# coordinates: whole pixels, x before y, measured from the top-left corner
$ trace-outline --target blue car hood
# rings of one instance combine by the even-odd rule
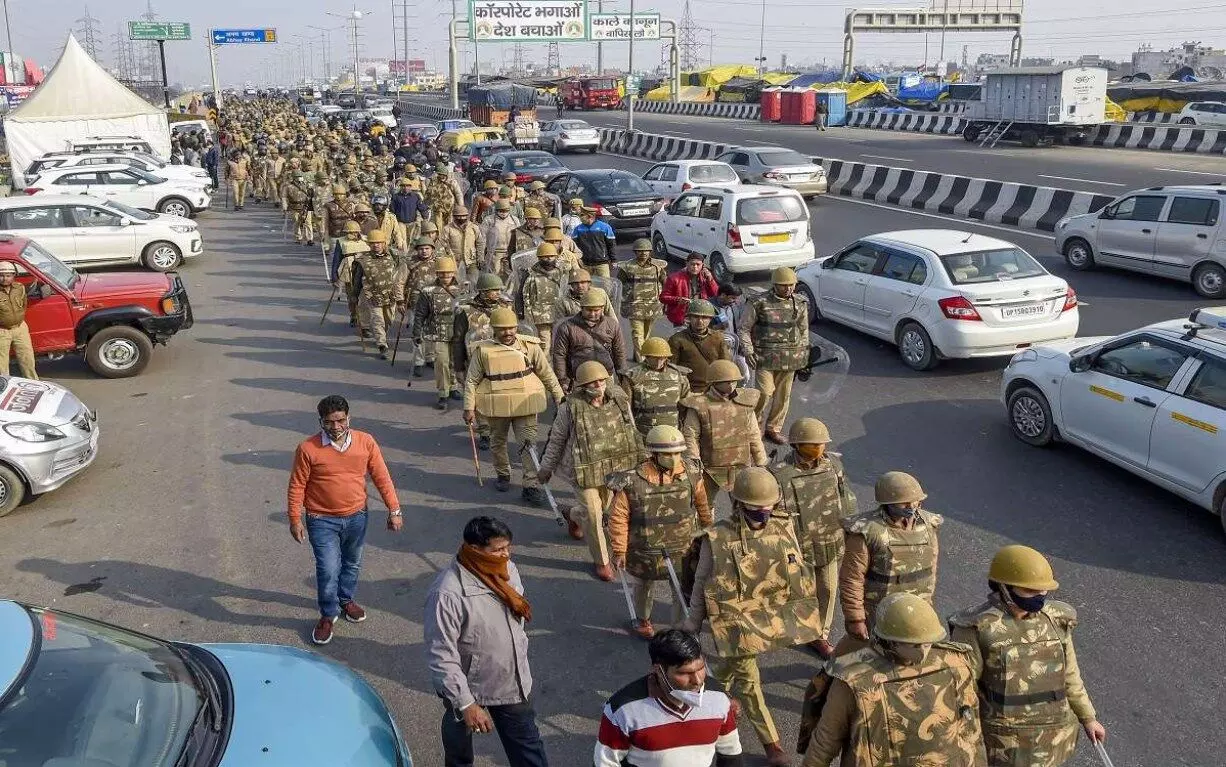
[[[377,767],[411,767],[411,761],[391,715],[380,696],[363,679],[343,665],[296,647],[253,644],[202,644],[202,648],[216,656],[225,667],[233,688],[234,703],[233,720],[229,740],[219,767],[248,767],[257,763],[272,767],[314,765]]]

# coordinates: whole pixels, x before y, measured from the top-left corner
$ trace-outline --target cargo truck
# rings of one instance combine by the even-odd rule
[[[967,141],[990,147],[1002,140],[1015,141],[1030,147],[1060,143],[1078,144],[1084,142],[1096,126],[1107,122],[1106,112],[1108,72],[1105,68],[1072,66],[1030,67],[996,70],[985,74],[979,98],[969,102],[964,117],[962,135]]]

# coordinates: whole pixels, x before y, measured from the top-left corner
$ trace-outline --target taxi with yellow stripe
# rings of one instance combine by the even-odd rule
[[[1045,446],[1058,439],[1075,444],[1221,516],[1226,528],[1226,307],[1195,309],[1188,319],[1157,323],[1113,337],[1079,338],[1038,345],[1015,354],[1004,372],[1001,392],[1011,430],[1018,439],[1035,446]]]

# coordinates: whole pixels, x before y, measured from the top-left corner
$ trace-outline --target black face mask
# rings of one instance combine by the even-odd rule
[[[1001,595],[1004,600],[1026,613],[1037,613],[1041,612],[1046,603],[1047,595],[1043,594],[1030,597],[1024,597],[1018,594],[1013,587],[993,581],[989,581],[990,586],[994,592]]]

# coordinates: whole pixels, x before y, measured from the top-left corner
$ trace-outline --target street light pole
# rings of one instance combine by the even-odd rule
[[[761,7],[760,38],[760,44],[758,62],[758,77],[760,81],[763,77],[765,62],[764,49],[766,10],[766,0],[762,0]]]
[[[630,0],[630,32],[628,54],[626,93],[627,105],[627,132],[634,131],[634,113],[635,93],[630,86],[634,79],[634,42],[636,34],[635,0]]]

